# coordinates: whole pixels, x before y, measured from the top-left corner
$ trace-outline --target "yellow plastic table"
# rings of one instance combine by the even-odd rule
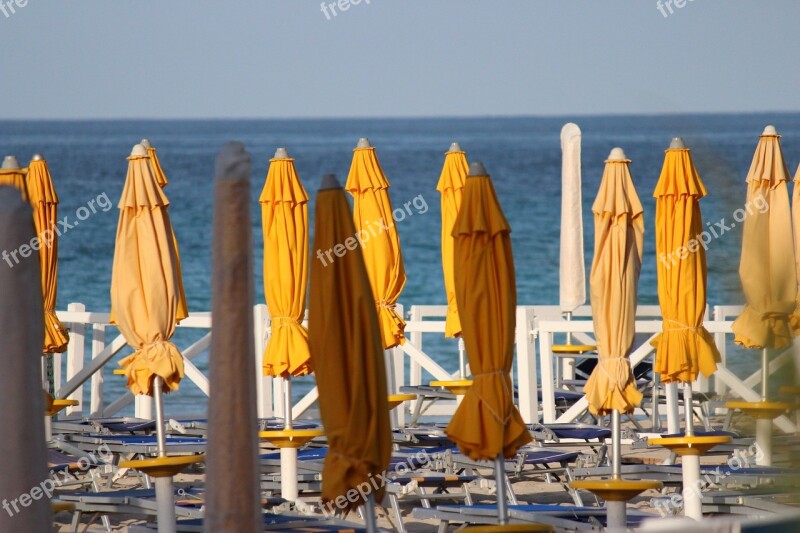
[[[50,407],[46,412],[48,416],[53,416],[58,413],[62,410],[66,408],[72,406],[76,406],[80,404],[77,400],[63,399],[54,399]]]
[[[395,395],[389,395],[388,400],[389,410],[393,409],[398,406],[403,402],[412,400],[416,399],[417,395],[415,394],[397,394]]]
[[[585,490],[590,491],[604,500],[615,502],[626,502],[647,490],[662,488],[663,484],[659,481],[637,480],[613,479],[606,479],[604,480],[585,480],[573,481],[569,483],[572,488],[580,490]]]
[[[705,455],[707,451],[717,445],[732,442],[731,436],[685,436],[683,437],[673,437],[649,439],[648,444],[666,448],[680,456],[691,455],[700,456]]]
[[[179,473],[192,464],[205,461],[205,455],[189,455],[185,456],[160,457],[120,462],[119,466],[122,468],[128,468],[135,469],[155,478],[168,477],[172,477]]]
[[[74,503],[57,500],[53,499],[55,500],[51,500],[51,504],[52,512],[55,513],[69,511],[74,511],[75,507]]]
[[[792,408],[792,404],[781,402],[760,401],[758,402],[734,401],[730,401],[725,404],[727,408],[736,409],[740,410],[747,414],[759,419],[767,419],[771,420],[784,414]]]
[[[553,345],[550,350],[555,354],[578,354],[578,355],[589,352],[596,351],[597,347],[593,345],[563,344],[565,345]]]
[[[301,447],[314,438],[319,437],[324,435],[324,431],[320,429],[285,429],[281,430],[268,430],[259,432],[259,438],[267,440],[273,445],[278,448],[297,448]]]
[[[463,379],[458,380],[432,381],[428,385],[435,387],[442,387],[457,395],[464,395],[473,384],[473,380]]]

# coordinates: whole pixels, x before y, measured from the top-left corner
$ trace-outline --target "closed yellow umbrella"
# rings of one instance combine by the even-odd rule
[[[654,192],[656,200],[656,246],[659,300],[663,319],[663,332],[651,342],[656,348],[655,368],[664,383],[676,382],[691,383],[701,374],[708,377],[714,372],[721,358],[713,338],[703,325],[706,303],[707,272],[705,247],[707,240],[700,235],[704,230],[699,202],[706,194],[706,190],[694,166],[689,149],[685,148],[680,139],[676,139],[666,153],[660,177]]]
[[[732,328],[735,342],[747,348],[783,348],[791,345],[793,336],[788,321],[796,306],[797,287],[791,218],[787,182],[790,176],[781,149],[780,139],[773,126],[768,126],[760,137],[747,178],[747,194],[740,265],[739,272],[746,301],[746,305],[741,315],[734,321]]]
[[[792,212],[794,242],[795,260],[796,267],[795,270],[798,282],[798,300],[793,314],[790,318],[790,323],[794,335],[800,335],[800,165],[799,165],[794,177],[791,208]]]
[[[447,428],[447,434],[467,456],[476,460],[494,460],[500,456],[512,457],[520,446],[530,441],[531,437],[513,401],[513,392],[510,374],[513,360],[516,301],[515,275],[510,238],[511,229],[502,211],[490,178],[480,163],[473,163],[465,182],[462,206],[453,228],[455,263],[455,288],[464,341],[473,377],[473,382]]]
[[[177,317],[178,322],[189,316],[189,314],[182,278],[182,270],[178,243],[173,231],[172,233],[177,261],[177,271],[178,279],[179,299]],[[158,184],[162,189],[168,184],[168,180],[159,160],[156,149],[152,145],[148,139],[142,139],[141,143],[147,150],[154,176]]]
[[[590,277],[591,305],[599,360],[584,388],[591,413],[605,415],[614,410],[620,413],[630,413],[639,403],[643,395],[637,390],[628,357],[634,338],[638,278],[640,273],[643,248],[644,225],[643,210],[629,171],[629,162],[621,148],[614,148],[606,163],[598,194],[593,205],[595,224],[595,245]]]
[[[306,375],[311,372],[307,330],[302,325],[305,308],[308,261],[308,196],[300,181],[295,169],[294,162],[282,148],[271,161],[266,181],[259,200],[262,211],[262,226],[264,238],[264,288],[271,319],[272,331],[264,355],[263,366],[265,375],[285,377]]]
[[[3,161],[2,166],[0,166],[0,185],[10,185],[20,190],[23,200],[28,200],[27,187],[26,189],[25,176],[27,170],[20,167],[16,157],[12,156],[6,156]]]
[[[348,510],[364,500],[363,494],[354,502],[347,498],[348,491],[360,487],[372,487],[371,482],[388,467],[392,449],[384,358],[376,310],[360,247],[355,247],[328,265],[319,258],[312,260],[309,305],[309,344],[319,392],[320,413],[330,448],[326,457],[323,472],[322,498],[330,510]],[[328,250],[353,234],[355,230],[346,196],[333,175],[324,176],[316,201],[314,249]],[[378,484],[374,497],[380,502],[383,494],[383,484]]]
[[[111,283],[111,305],[115,323],[135,352],[119,362],[127,377],[127,385],[133,394],[152,394],[154,377],[159,376],[162,380],[164,393],[177,389],[184,375],[182,355],[170,340],[175,330],[178,306],[178,291],[177,258],[168,210],[169,202],[155,180],[146,150],[142,145],[136,145],[131,152],[126,180],[119,204],[120,214],[116,240]]]
[[[383,346],[386,349],[405,343],[404,331],[405,323],[395,309],[395,305],[406,282],[406,278],[397,230],[395,226],[391,201],[388,193],[389,183],[382,170],[374,149],[367,139],[361,139],[355,151],[345,188],[354,198],[354,221],[367,272],[377,308]],[[339,245],[344,248],[345,242],[334,244]]]
[[[468,171],[468,166],[466,156],[457,143],[453,143],[450,150],[446,153],[444,164],[437,187],[441,195],[441,247],[443,274],[447,301],[447,311],[445,327],[445,337],[451,338],[459,336],[461,332],[461,326],[456,299],[454,276],[454,239],[452,235],[452,230],[461,206],[464,181]]]
[[[27,178],[27,188],[30,202],[33,208],[34,222],[39,242],[40,265],[43,297],[44,321],[44,335],[43,354],[66,352],[69,339],[68,331],[58,319],[55,312],[57,288],[58,256],[57,212],[59,200],[54,187],[48,166],[43,157],[37,154],[33,158],[29,166]]]

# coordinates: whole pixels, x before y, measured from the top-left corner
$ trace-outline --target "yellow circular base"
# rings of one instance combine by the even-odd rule
[[[118,465],[122,468],[129,468],[138,470],[147,474],[152,477],[171,477],[179,473],[192,464],[205,461],[205,455],[192,455],[188,456],[159,457],[148,459],[128,461],[123,461]]]
[[[732,442],[731,436],[686,436],[684,437],[656,438],[647,440],[649,444],[666,448],[680,456],[689,455],[695,455],[700,456],[705,455],[708,450],[717,445]]]
[[[779,394],[783,396],[787,396],[800,397],[800,386],[783,386],[778,389]]]
[[[60,399],[56,399],[52,401],[50,408],[46,411],[48,416],[52,416],[64,409],[71,406],[76,406],[80,403],[76,400]]]
[[[567,344],[565,345],[554,345],[550,348],[552,352],[558,354],[581,354],[589,352],[596,351],[597,347],[592,345],[587,345]]]
[[[784,414],[792,408],[791,404],[780,402],[773,402],[763,401],[757,402],[735,401],[730,401],[725,404],[727,408],[738,409],[753,417],[760,419],[774,419]]]
[[[428,385],[435,387],[442,387],[457,395],[464,395],[473,384],[473,380],[463,379],[458,380],[442,381],[431,381]]]
[[[267,440],[276,447],[281,448],[297,448],[301,447],[314,438],[319,437],[324,435],[324,431],[320,429],[288,429],[284,430],[271,430],[259,432],[259,438]]]
[[[69,511],[75,511],[75,506],[73,503],[60,501],[56,500],[52,500],[51,503],[52,512],[55,513]]]
[[[606,480],[583,480],[570,482],[570,486],[575,489],[590,491],[604,500],[611,501],[628,501],[646,490],[662,488],[663,484],[658,481],[638,481],[619,479],[608,479]]]
[[[389,395],[388,400],[389,410],[393,409],[398,406],[402,403],[406,401],[414,400],[417,396],[414,394],[398,394],[396,395]]]
[[[115,375],[125,375],[125,373],[124,369],[120,368],[115,368],[112,373]]]
[[[530,523],[530,524],[488,525],[482,525],[469,527],[459,530],[472,533],[488,533],[495,532],[514,533],[537,532],[550,532],[555,531],[554,527],[549,525],[543,524]]]

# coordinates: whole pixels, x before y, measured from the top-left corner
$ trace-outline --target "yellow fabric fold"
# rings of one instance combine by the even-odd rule
[[[510,228],[503,214],[490,178],[486,176],[466,177],[461,208],[453,228],[454,247],[456,299],[462,326],[462,335],[474,380],[445,431],[464,454],[475,460],[491,460],[500,456],[513,457],[518,449],[532,439],[514,403],[510,375],[513,360],[516,311],[516,295],[515,274],[510,236]]]
[[[699,201],[707,192],[697,172],[688,149],[671,149],[666,151],[663,167],[654,194],[656,201],[656,247],[659,300],[663,319],[663,332],[650,342],[656,349],[654,370],[660,374],[663,382],[693,382],[699,374],[709,377],[716,369],[721,357],[712,337],[703,326],[706,302],[707,272],[705,246],[700,234],[704,231]]]
[[[782,153],[779,137],[774,135],[761,135],[747,177],[747,197],[745,205],[747,216],[744,221],[741,258],[739,272],[746,301],[745,309],[732,325],[735,342],[747,348],[783,348],[790,345],[793,334],[788,321],[797,306],[797,278],[789,200],[787,182],[789,175]]]
[[[404,329],[406,323],[394,308],[406,282],[406,277],[398,233],[394,221],[391,201],[388,193],[389,183],[382,170],[374,148],[355,148],[354,154],[345,188],[354,198],[354,218],[356,233],[359,237],[365,264],[378,313],[383,345],[385,350],[405,343]],[[341,246],[345,243],[334,243]]]
[[[127,378],[127,385],[132,394],[136,395],[140,394],[153,395],[153,379],[156,375],[161,377],[163,381],[162,392],[168,393],[174,390],[178,390],[180,381],[184,376],[184,365],[182,356],[176,346],[172,342],[160,340],[144,346],[136,351],[131,355],[121,360],[119,364],[123,369]]]
[[[45,160],[31,161],[26,180],[26,187],[33,210],[33,218],[37,236],[39,240],[39,254],[44,316],[43,315],[44,327],[43,354],[65,353],[69,340],[68,331],[56,316],[55,311],[57,295],[58,267],[58,251],[57,214],[59,200],[54,187],[49,169]]]
[[[795,270],[798,283],[798,288],[797,299],[794,311],[788,320],[794,336],[800,335],[800,165],[799,165],[794,177],[791,208],[792,213],[795,259]]]
[[[614,409],[627,414],[641,401],[642,395],[636,388],[628,357],[635,336],[635,313],[637,302],[637,289],[643,250],[644,223],[641,203],[635,190],[628,166],[629,161],[607,161],[596,200],[593,205],[595,228],[594,256],[590,276],[591,302],[595,336],[599,354],[599,360],[584,388],[591,413],[604,415]]]
[[[447,302],[447,310],[445,328],[445,338],[451,338],[459,336],[461,332],[461,325],[457,307],[454,283],[454,240],[452,234],[453,227],[461,206],[464,183],[468,170],[468,165],[465,152],[446,152],[444,164],[437,186],[441,196],[441,248],[443,275]]]
[[[263,358],[263,370],[265,375],[286,377],[307,375],[311,372],[307,330],[301,325],[305,312],[308,263],[308,196],[296,172],[293,159],[272,159],[259,201],[262,211],[262,227],[264,238],[264,255],[263,270],[265,295],[271,318],[271,333]]]
[[[151,146],[152,147],[146,148],[151,164],[155,179],[158,185],[163,188],[168,184],[168,180],[162,167],[159,159],[157,153],[156,148]]]

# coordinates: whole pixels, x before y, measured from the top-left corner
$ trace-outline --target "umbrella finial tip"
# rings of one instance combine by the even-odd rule
[[[41,153],[37,153],[33,155],[31,161],[44,161],[45,158],[44,157]]]
[[[277,148],[274,155],[274,159],[288,159],[289,157],[288,152],[285,147],[281,147]]]
[[[624,150],[620,147],[614,147],[611,151],[608,158],[609,161],[622,161],[627,160]]]
[[[243,143],[236,141],[230,141],[221,148],[216,157],[215,166],[215,175],[217,179],[226,179],[233,180],[242,179],[249,180],[252,168],[252,160],[250,155],[246,150]]]
[[[15,170],[21,168],[16,157],[13,155],[9,155],[4,158],[1,168],[5,170]]]
[[[777,131],[774,125],[767,125],[764,130],[762,134],[763,135],[768,135],[772,136],[777,135]]]
[[[452,142],[448,151],[451,152],[459,152],[463,151],[459,143],[457,142]]]
[[[474,162],[469,164],[468,176],[488,176],[488,172],[486,170],[485,166],[480,162]]]
[[[146,148],[141,144],[138,144],[134,145],[131,151],[130,157],[147,157],[148,155]]]
[[[357,148],[372,148],[372,145],[367,137],[363,137],[361,138],[360,138],[357,144]]]
[[[686,147],[684,142],[682,138],[680,137],[674,137],[671,142],[669,148],[672,149],[685,149]]]
[[[140,144],[147,149],[152,148],[152,145],[149,139],[145,138],[143,138],[142,140],[141,138]]]
[[[319,189],[319,191],[342,188],[335,174],[324,174],[322,177]]]

